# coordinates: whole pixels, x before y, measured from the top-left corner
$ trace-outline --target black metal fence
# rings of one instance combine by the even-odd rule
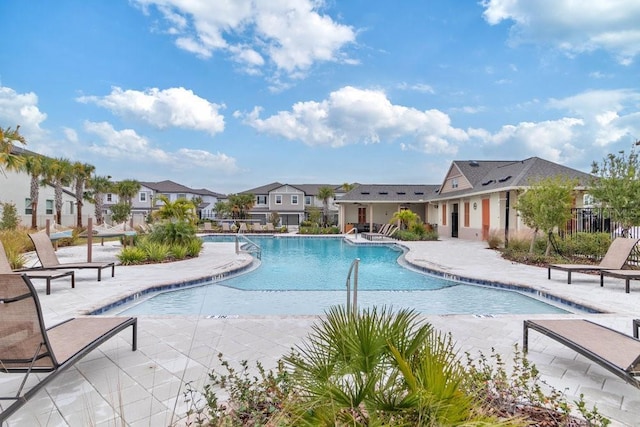
[[[640,238],[640,226],[635,226],[625,229],[621,223],[612,220],[610,209],[606,208],[574,208],[572,211],[572,218],[567,224],[564,230],[560,231],[561,238],[570,239],[574,237],[579,233],[606,233],[610,235],[611,239],[622,236],[627,237]],[[630,259],[631,263],[636,263],[640,262],[640,254],[637,248],[632,253]]]

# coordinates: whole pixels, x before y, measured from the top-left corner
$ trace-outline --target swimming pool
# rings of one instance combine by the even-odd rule
[[[252,237],[262,249],[260,266],[252,271],[232,278],[200,286],[158,293],[145,300],[117,309],[119,313],[130,315],[156,314],[221,316],[240,315],[307,315],[322,314],[329,306],[346,303],[346,280],[349,268],[354,259],[359,258],[358,308],[380,305],[412,308],[424,314],[474,314],[478,315],[564,313],[569,311],[558,306],[515,291],[465,284],[425,274],[400,265],[398,259],[402,260],[402,249],[396,245],[354,245],[340,238],[278,237]]]

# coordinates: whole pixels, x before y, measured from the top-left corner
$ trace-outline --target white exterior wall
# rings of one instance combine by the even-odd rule
[[[4,175],[0,174],[0,202],[5,203],[14,203],[22,226],[31,227],[31,214],[26,214],[26,201],[30,196],[30,187],[31,177],[26,173],[21,172],[5,171]],[[54,187],[46,185],[39,188],[39,192],[37,212],[37,223],[39,228],[45,227],[47,218],[55,224],[55,204]],[[77,214],[76,198],[67,193],[63,192],[62,221],[62,226],[72,227],[76,226]],[[85,224],[88,217],[93,216],[94,212],[94,205],[87,201],[83,201],[83,224]],[[50,214],[47,211],[47,199],[52,201]]]

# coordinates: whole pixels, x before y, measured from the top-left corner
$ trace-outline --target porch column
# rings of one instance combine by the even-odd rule
[[[373,223],[374,211],[373,204],[369,204],[370,211],[369,222],[369,232],[373,232]]]

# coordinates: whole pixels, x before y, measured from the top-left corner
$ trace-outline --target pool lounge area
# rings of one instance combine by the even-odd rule
[[[186,382],[201,388],[210,369],[218,365],[216,354],[221,351],[230,361],[259,360],[268,368],[273,367],[278,358],[306,336],[317,316],[255,316],[207,317],[154,315],[139,317],[138,351],[131,352],[128,335],[124,334],[106,343],[52,383],[12,417],[9,425],[157,425],[177,424],[188,408],[183,397]],[[405,243],[410,250],[405,257],[413,264],[446,275],[481,281],[486,280],[518,286],[525,286],[604,312],[600,314],[474,316],[470,315],[424,315],[425,320],[442,330],[451,333],[461,351],[489,353],[493,346],[508,360],[514,345],[522,340],[522,321],[529,318],[574,317],[587,318],[631,334],[631,319],[638,316],[640,289],[632,289],[630,294],[624,294],[624,280],[610,280],[605,288],[600,288],[598,276],[576,273],[572,286],[560,279],[548,281],[543,268],[512,264],[486,248],[482,243],[446,239],[439,242]],[[91,273],[77,272],[76,290],[60,284],[54,287],[50,296],[40,295],[47,324],[53,324],[72,316],[82,315],[154,286],[223,275],[246,266],[253,261],[248,254],[235,255],[232,243],[207,243],[201,257],[179,263],[145,266],[117,267],[115,277],[97,283]],[[614,420],[614,425],[634,425],[640,412],[640,392],[564,346],[536,335],[531,341],[529,357],[540,369],[544,380],[576,397],[583,393],[588,404],[598,403],[599,411]],[[102,248],[94,247],[94,260],[113,259],[120,247],[106,245]],[[58,255],[67,260],[83,258],[87,252],[62,248]],[[1,391],[11,387],[14,380],[3,373],[0,378]],[[45,284],[36,283],[37,289],[42,290]]]

